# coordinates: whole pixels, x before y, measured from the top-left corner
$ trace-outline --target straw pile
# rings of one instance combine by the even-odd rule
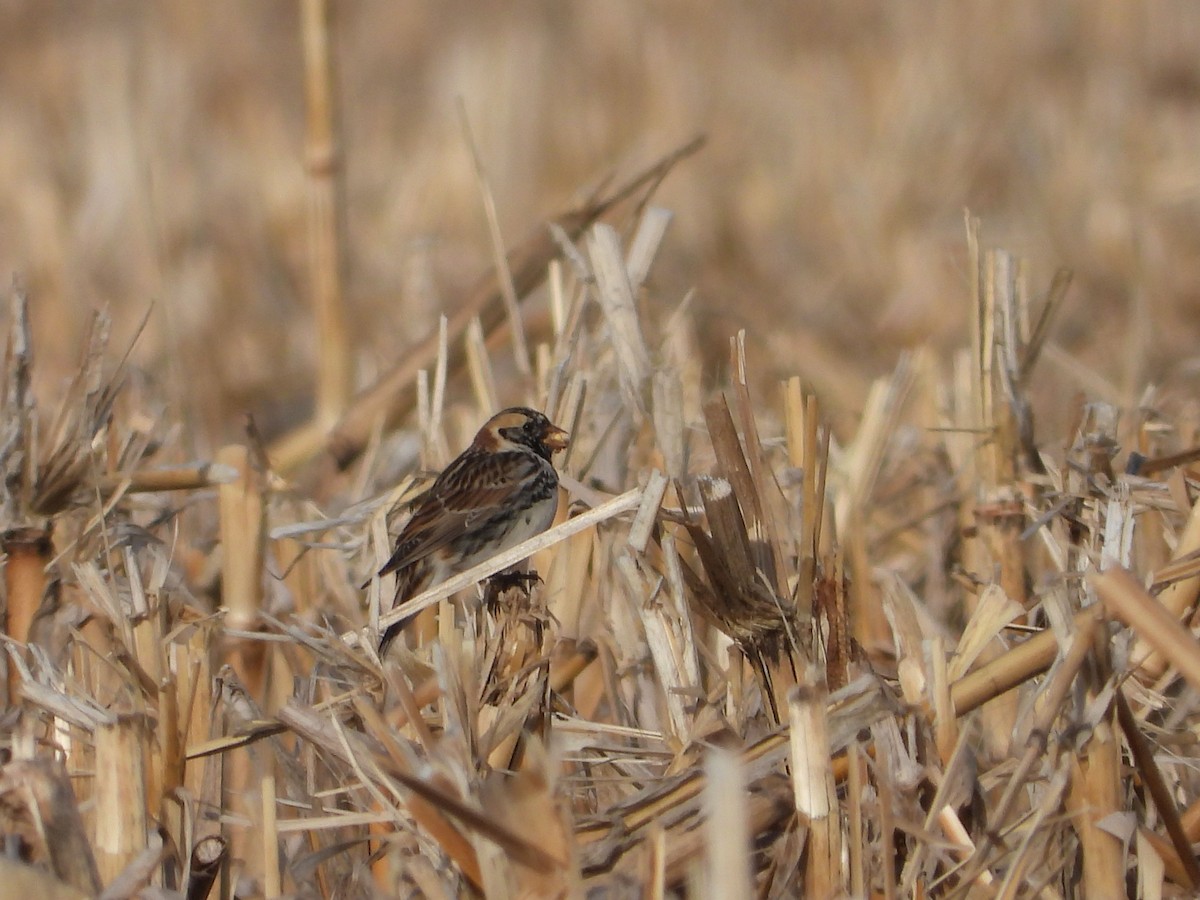
[[[122,385],[99,318],[61,410],[38,410],[27,390],[33,362],[24,293],[12,294],[4,394],[7,506],[8,757],[0,779],[0,822],[27,858],[83,892],[129,897],[147,883],[194,893],[215,877],[243,893],[564,896],[599,890],[625,895],[688,889],[706,896],[1122,895],[1133,882],[1152,892],[1200,884],[1190,847],[1200,824],[1191,758],[1200,647],[1183,623],[1197,598],[1200,507],[1191,502],[1187,453],[1159,410],[1082,403],[1070,446],[1041,446],[1026,393],[1068,283],[1065,272],[1037,297],[1006,252],[981,249],[976,221],[967,222],[973,334],[948,373],[919,352],[874,386],[856,434],[835,440],[813,395],[792,378],[772,397],[751,396],[744,342],[732,338],[728,384],[706,391],[686,302],[672,310],[642,289],[670,215],[651,205],[632,218],[629,242],[597,218],[604,200],[555,227],[556,259],[541,238],[509,255],[514,299],[547,272],[548,335],[514,329],[494,279],[481,284],[478,314],[433,336],[431,367],[413,372],[420,428],[351,439],[363,396],[326,435],[344,470],[302,493],[253,430],[210,465],[164,468],[173,435],[156,434],[147,398]],[[470,589],[449,601],[450,583],[417,601],[407,649],[384,665],[372,650],[390,584],[366,581],[390,552],[389,520],[421,486],[408,476],[415,435],[424,469],[441,466],[503,396],[535,401],[573,432],[561,522],[526,548],[544,584],[483,609]],[[177,519],[189,502],[215,548],[202,560],[173,552],[203,542]],[[494,373],[523,345],[528,355],[503,382]],[[478,580],[514,561],[505,557],[464,580]]]
[[[349,896],[1048,897],[1187,896],[1199,888],[1200,788],[1195,770],[1200,648],[1189,624],[1200,590],[1196,423],[1148,390],[1132,408],[1079,396],[1065,443],[1044,437],[1030,393],[1069,390],[1044,363],[1071,280],[1066,270],[1041,286],[968,215],[962,241],[968,333],[948,358],[916,350],[873,386],[853,427],[832,427],[816,394],[797,376],[767,390],[742,334],[731,334],[724,376],[704,370],[691,303],[656,293],[648,278],[672,216],[652,203],[655,187],[700,146],[695,141],[503,249],[494,228],[496,265],[424,341],[354,398],[338,271],[337,185],[325,166],[310,171],[313,295],[322,344],[312,422],[268,443],[249,419],[243,438],[204,462],[184,464],[184,437],[161,426],[160,398],[128,372],[103,315],[95,316],[73,379],[55,406],[38,405],[31,387],[37,360],[25,290],[15,286],[8,307],[0,440],[4,480],[5,696],[0,774],[0,896]],[[493,410],[516,401],[538,406],[572,434],[558,523],[542,536],[460,580],[472,585],[528,555],[543,582],[482,604],[478,589],[452,581],[392,613],[390,580],[374,578],[412,499]],[[319,22],[310,23],[310,159],[326,159],[332,136]],[[382,662],[374,651],[381,626],[411,614],[404,645]]]

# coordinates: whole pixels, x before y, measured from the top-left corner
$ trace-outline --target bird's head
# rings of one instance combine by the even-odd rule
[[[564,430],[552,424],[546,416],[535,410],[523,407],[511,407],[496,414],[479,430],[474,442],[477,447],[493,452],[520,447],[531,449],[545,459],[550,460],[553,452],[567,448],[570,435]]]

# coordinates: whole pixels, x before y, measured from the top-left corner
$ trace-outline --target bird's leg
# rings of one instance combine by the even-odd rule
[[[533,585],[541,583],[541,577],[537,572],[525,570],[526,563],[518,563],[487,579],[484,589],[484,601],[488,609],[494,612],[500,603],[500,599],[511,590],[521,590],[521,600],[529,601],[529,595],[533,593]]]
[[[492,576],[486,582],[484,599],[489,608],[493,608],[505,592],[512,589],[519,589],[527,601],[534,585],[543,581],[536,571],[526,571],[521,568],[522,564],[518,564]]]

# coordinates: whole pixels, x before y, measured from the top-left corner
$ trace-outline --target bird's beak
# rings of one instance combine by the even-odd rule
[[[542,439],[544,444],[552,451],[557,451],[564,450],[569,444],[570,437],[568,432],[555,426],[550,425],[545,432]]]

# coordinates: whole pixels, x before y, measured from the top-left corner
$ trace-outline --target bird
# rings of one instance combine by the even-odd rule
[[[551,460],[554,453],[568,447],[570,435],[533,408],[515,406],[498,411],[480,429],[469,447],[446,467],[427,490],[413,501],[414,512],[398,536],[394,553],[378,572],[379,577],[397,572],[397,584],[393,609],[421,592],[546,530],[555,518],[558,502],[558,475]],[[404,623],[398,621],[384,630],[379,647],[381,657]]]

